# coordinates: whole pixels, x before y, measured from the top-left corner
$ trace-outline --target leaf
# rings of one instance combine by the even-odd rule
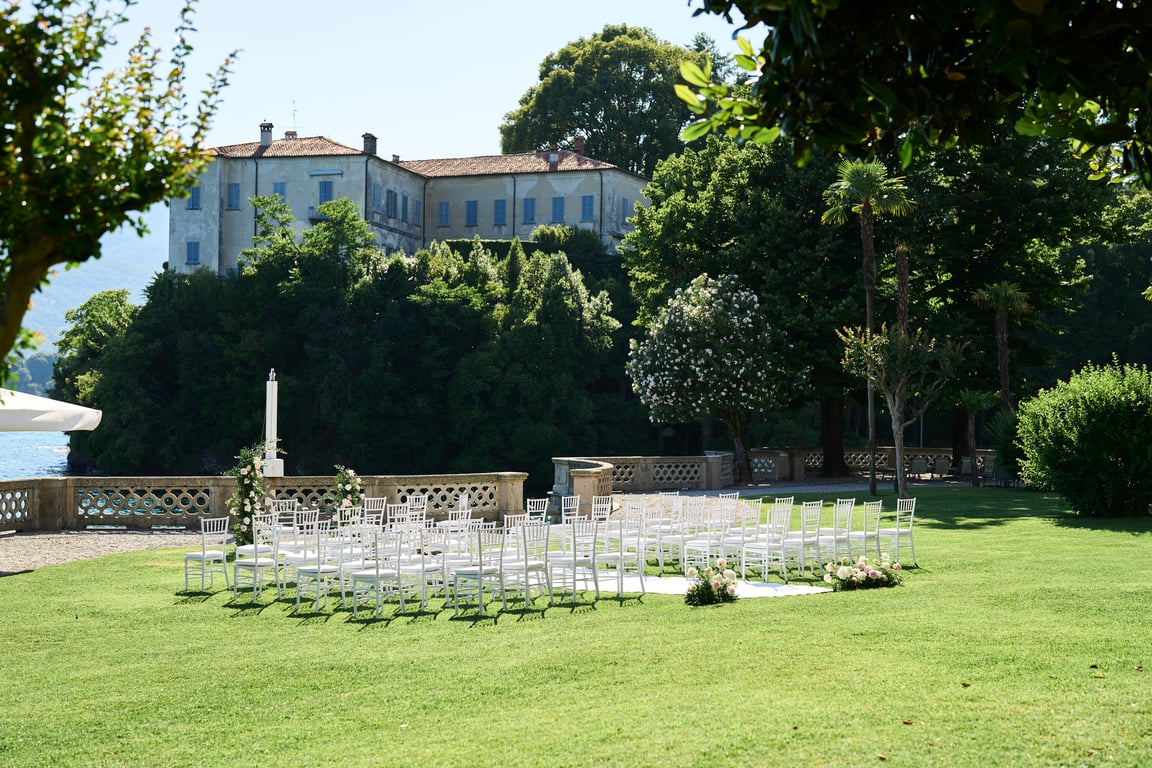
[[[913,725],[914,721],[911,719],[906,719],[902,721],[903,724],[908,725]]]
[[[699,95],[689,87],[686,84],[674,84],[674,90],[678,98],[685,102],[690,110],[697,114],[701,114],[704,110]]]
[[[711,121],[708,119],[703,119],[691,123],[682,130],[681,137],[684,142],[691,142],[706,136],[713,128]]]
[[[709,78],[705,76],[704,71],[694,62],[686,60],[680,63],[680,73],[682,77],[687,83],[700,87],[707,87],[710,83]]]

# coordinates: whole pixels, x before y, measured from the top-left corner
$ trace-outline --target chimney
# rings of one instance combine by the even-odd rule
[[[585,144],[586,140],[584,136],[580,135],[576,135],[573,139],[573,150],[577,155],[584,156]]]
[[[400,155],[398,154],[393,154],[392,157],[392,161],[395,165],[400,163]]]
[[[267,147],[272,143],[272,136],[273,124],[270,122],[262,122],[260,125],[260,145]]]
[[[377,137],[371,133],[365,133],[362,135],[363,143],[363,153],[370,155],[377,155]]]
[[[554,172],[558,170],[559,158],[559,152],[554,150],[550,152],[548,156],[549,166],[549,172]]]
[[[286,130],[284,136],[285,140],[294,140],[298,138],[297,131],[293,130]]]

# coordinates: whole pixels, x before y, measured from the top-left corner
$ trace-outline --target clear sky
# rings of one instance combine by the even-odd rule
[[[293,128],[302,136],[323,135],[357,148],[365,131],[378,136],[380,155],[412,159],[499,154],[499,127],[504,115],[518,106],[519,98],[537,81],[539,66],[546,55],[579,38],[591,36],[610,23],[649,27],[662,40],[687,46],[698,32],[711,36],[723,52],[735,52],[735,26],[714,15],[695,17],[687,0],[487,0],[200,0],[196,12],[195,55],[190,70],[199,89],[206,81],[204,76],[235,49],[240,51],[208,144],[212,146],[258,140],[260,121],[272,121],[276,138]],[[154,43],[169,51],[181,4],[180,0],[143,0],[129,11],[134,24],[121,28],[119,37],[126,40],[146,24],[153,30]]]

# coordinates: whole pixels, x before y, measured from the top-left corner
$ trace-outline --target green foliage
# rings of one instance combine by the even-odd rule
[[[64,330],[57,343],[58,355],[54,366],[53,391],[57,398],[81,404],[88,403],[100,376],[97,365],[108,344],[123,335],[140,309],[130,303],[128,289],[101,291],[77,308],[66,311],[64,320],[71,325]]]
[[[1024,454],[1018,436],[1018,418],[1015,411],[1002,411],[997,412],[986,424],[984,433],[986,441],[996,452],[996,473],[1005,477],[1019,477]]]
[[[1113,364],[1107,365],[1088,365],[1057,385],[1020,404],[1018,415],[1018,439],[1024,453],[1022,476],[1030,485],[1059,492],[1078,514],[1093,517],[1148,514],[1152,498],[1152,400],[1152,374],[1143,366]]]
[[[684,66],[681,74],[693,88],[681,86],[677,92],[699,119],[685,130],[686,139],[712,131],[759,141],[788,138],[797,159],[804,162],[818,152],[886,153],[898,150],[904,166],[934,148],[987,143],[994,123],[1023,108],[1014,128],[1021,134],[1071,140],[1076,153],[1101,175],[1137,173],[1146,187],[1152,185],[1152,118],[1146,109],[1152,57],[1147,4],[1068,0],[1005,3],[997,0],[933,3],[900,0],[877,5],[824,0],[701,0],[701,12],[727,15],[737,8],[751,28],[763,23],[768,31],[759,51],[742,38],[737,64],[755,80],[748,90],[711,82],[711,73]]]
[[[635,445],[615,428],[647,436],[638,403],[620,403],[624,353],[607,294],[591,290],[562,253],[525,252],[516,242],[503,260],[477,242],[461,253],[439,242],[409,258],[378,252],[355,209],[340,199],[321,207],[326,218],[297,238],[285,224],[276,198],[257,199],[259,234],[238,275],[224,279],[205,272],[159,275],[148,290],[148,300],[125,333],[109,342],[97,362],[102,374],[91,399],[105,414],[101,430],[73,436],[73,449],[104,472],[149,474],[219,472],[226,457],[262,434],[264,383],[269,368],[276,368],[279,383],[280,427],[289,474],[329,474],[333,463],[375,475],[494,470],[528,470],[537,489],[552,481],[551,456],[566,453],[599,453],[602,445]]]
[[[788,346],[783,334],[769,325],[755,293],[743,287],[735,276],[725,274],[714,280],[705,274],[692,281],[687,288],[676,292],[652,322],[642,340],[633,342],[627,367],[633,386],[654,422],[681,423],[712,415],[725,423],[734,442],[737,463],[746,478],[752,476],[744,443],[744,432],[750,417],[759,411],[779,409],[792,400],[806,384],[807,367],[789,367],[796,362],[780,352]]]
[[[204,162],[200,148],[226,82],[230,60],[224,61],[194,102],[186,87],[194,0],[185,0],[177,28],[178,40],[168,62],[163,62],[147,28],[129,49],[125,66],[112,68],[103,61],[116,27],[127,22],[126,9],[101,12],[101,0],[40,0],[34,4],[8,3],[0,7],[0,226],[0,382],[7,378],[13,349],[19,354],[31,348],[35,340],[20,326],[32,294],[47,284],[53,265],[79,263],[100,255],[100,237],[126,224],[144,233],[143,212],[155,203],[177,196],[193,184]]]
[[[842,232],[813,225],[822,209],[821,195],[835,175],[835,163],[820,161],[798,170],[777,147],[735,143],[711,137],[701,149],[688,149],[660,163],[646,191],[652,205],[637,210],[634,230],[625,237],[624,259],[639,307],[638,319],[646,325],[674,293],[702,274],[735,274],[760,297],[761,309],[772,327],[786,334],[788,344],[775,349],[775,355],[789,358],[789,367],[811,366],[813,385],[821,396],[839,396],[847,383],[840,366],[841,349],[833,332],[859,317],[858,246]]]
[[[586,137],[585,154],[641,175],[649,175],[659,160],[683,148],[679,133],[689,114],[672,90],[682,61],[704,62],[705,54],[660,40],[647,28],[610,25],[591,37],[578,39],[546,57],[540,67],[539,81],[521,97],[519,107],[506,115],[500,128],[502,152],[509,153],[573,147],[576,136]]]

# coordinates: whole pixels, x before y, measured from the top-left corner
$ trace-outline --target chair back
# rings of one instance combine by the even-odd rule
[[[526,500],[526,514],[531,519],[537,519],[541,520],[546,519],[549,503],[549,499],[545,498],[530,498]]]
[[[880,526],[882,500],[876,500],[863,502],[863,530],[869,534],[876,534]]]
[[[608,520],[612,512],[613,498],[610,494],[606,496],[592,496],[592,516],[597,519],[603,522]]]
[[[570,521],[576,517],[578,513],[580,496],[578,495],[570,495],[561,497],[561,522],[565,523]]]
[[[201,550],[203,555],[210,549],[220,549],[222,553],[231,539],[228,516],[218,518],[200,518],[200,526]]]

